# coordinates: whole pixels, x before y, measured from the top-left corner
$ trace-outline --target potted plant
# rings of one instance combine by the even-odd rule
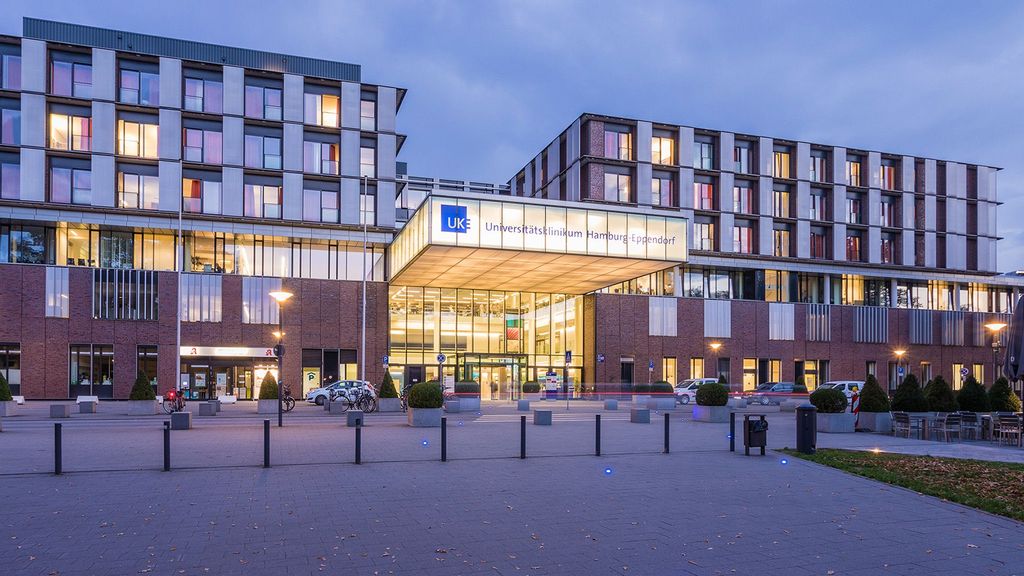
[[[464,381],[462,382],[456,382],[454,391],[460,402],[460,409],[464,411],[479,411],[481,406],[480,391],[480,384],[474,381]]]
[[[397,412],[401,411],[401,400],[399,396],[390,373],[386,369],[378,392],[378,411],[383,412]]]
[[[856,415],[846,411],[848,403],[846,396],[842,391],[831,388],[819,388],[810,395],[810,401],[817,409],[817,418],[816,427],[818,432],[833,433],[853,433],[855,429]]]
[[[17,407],[12,395],[9,385],[3,373],[0,373],[0,417],[13,416],[16,412]]]
[[[540,396],[541,387],[539,382],[535,381],[529,381],[522,384],[523,399],[528,400],[538,400]]]
[[[897,388],[894,394],[891,406],[893,411],[898,411],[912,413],[923,413],[928,411],[928,403],[919,385],[917,378],[912,374],[908,374],[903,380]]]
[[[960,410],[965,411],[979,413],[986,413],[991,411],[990,401],[984,387],[977,381],[973,375],[968,375],[963,386],[956,396],[956,400]]]
[[[693,421],[712,422],[727,422],[729,418],[728,395],[728,389],[723,385],[716,383],[707,383],[698,387],[696,395],[696,404],[693,409]]]
[[[993,383],[988,392],[991,412],[1009,412],[1016,413],[1021,411],[1021,400],[1013,393],[1008,381],[1005,377],[1001,377]]]
[[[674,410],[676,405],[676,400],[674,387],[668,382],[663,380],[651,384],[650,389],[651,397],[647,404],[647,408],[658,410]]]
[[[958,411],[958,406],[957,401],[950,386],[942,376],[937,376],[925,387],[924,394],[928,404],[928,410],[933,412],[948,413]]]
[[[860,403],[859,414],[857,418],[857,429],[888,434],[892,431],[892,422],[889,398],[878,382],[874,375],[868,375],[860,395]]]
[[[278,388],[277,381],[271,373],[267,372],[261,384],[257,405],[257,410],[258,414],[275,414],[279,411],[278,400]]]
[[[153,415],[157,413],[158,407],[156,400],[156,395],[153,389],[152,383],[147,379],[143,373],[139,372],[130,392],[128,404],[128,415]]]
[[[409,393],[407,418],[409,426],[418,427],[439,427],[442,413],[443,397],[439,383],[435,380],[415,384]]]

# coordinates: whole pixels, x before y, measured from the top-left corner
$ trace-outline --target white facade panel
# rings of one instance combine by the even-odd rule
[[[223,163],[227,166],[242,166],[244,159],[244,123],[241,117],[224,116],[222,128],[223,132],[222,138],[223,142]]]
[[[693,128],[683,126],[679,128],[678,148],[677,155],[680,166],[691,168],[691,184],[692,182],[693,154],[694,142],[694,132]]]
[[[935,267],[937,262],[936,253],[936,233],[933,231],[925,231],[925,267]]]
[[[903,156],[901,160],[901,177],[902,191],[909,192],[913,192],[915,188],[916,177],[915,172],[915,158],[910,156]]]
[[[925,176],[924,180],[925,194],[930,195],[935,195],[937,182],[936,177],[936,170],[937,168],[936,161],[931,159],[925,159],[924,164]]]
[[[383,132],[395,132],[397,128],[396,124],[397,108],[397,89],[389,87],[379,87],[377,93],[377,130]]]
[[[881,155],[877,152],[869,152],[867,155],[867,164],[864,168],[867,172],[867,176],[866,180],[870,188],[881,188],[880,168],[881,166]],[[861,173],[862,180],[865,180],[865,174]]]
[[[902,233],[901,240],[901,246],[897,247],[902,251],[900,263],[905,266],[913,266],[915,262],[915,234],[909,230]]]
[[[21,42],[21,55],[22,73],[21,84],[23,92],[30,92],[43,93],[47,91],[47,83],[48,63],[46,42],[38,40],[23,38]]]
[[[643,121],[638,121],[636,128],[637,141],[635,147],[635,159],[640,162],[652,163],[652,142],[653,128],[651,122]]]
[[[289,123],[285,123],[283,127],[283,162],[284,170],[299,172],[303,172],[304,136],[303,127],[301,124]]]
[[[100,48],[92,48],[92,99],[111,101],[116,100],[117,78],[117,70],[116,55],[114,51]]]
[[[223,66],[223,110],[225,115],[233,115],[240,116],[244,115],[244,92],[245,86],[244,69],[232,66]]]
[[[795,312],[795,305],[788,303],[769,303],[769,340],[793,341],[795,334],[794,324]]]
[[[301,220],[303,207],[303,178],[302,174],[286,172],[283,176],[283,200],[282,215],[285,220]]]
[[[92,101],[92,128],[93,132],[92,149],[93,153],[110,154],[115,153],[116,139],[116,114],[114,104],[110,102]]]
[[[841,262],[846,261],[846,239],[847,227],[845,223],[836,223],[833,227],[833,233],[832,240],[833,248],[832,252],[834,261]]]
[[[181,112],[178,110],[164,109],[162,108],[159,113],[158,151],[160,160],[180,160],[182,148],[182,127]]]
[[[719,168],[724,172],[733,172],[735,168],[735,163],[733,158],[735,142],[734,134],[730,132],[719,132],[717,155],[719,162]]]
[[[45,186],[46,182],[46,158],[44,149],[21,148],[20,153],[20,199],[31,201],[46,201],[46,196]]]
[[[341,135],[340,166],[340,171],[342,175],[358,177],[359,173],[360,133],[352,130],[342,130]]]
[[[159,187],[160,191],[159,206],[160,210],[171,211],[177,212],[180,206],[182,195],[182,170],[180,162],[166,161],[159,161]]]
[[[774,248],[773,237],[773,223],[772,218],[765,216],[758,217],[758,252],[762,255],[769,256],[773,255]]]
[[[870,225],[879,225],[881,220],[880,216],[881,210],[881,190],[874,188],[868,190],[867,201],[867,223]]]
[[[302,76],[293,74],[285,74],[283,81],[283,118],[285,122],[293,122],[302,123],[304,119],[304,79]]]
[[[115,163],[114,156],[93,154],[91,158],[91,175],[92,191],[91,195],[92,205],[98,207],[114,207],[116,192]]]
[[[810,258],[810,222],[806,220],[799,220],[796,225],[796,243],[796,258]]]
[[[242,169],[233,167],[224,167],[222,174],[222,200],[223,214],[234,216],[242,216],[244,209],[244,182]]]
[[[833,147],[832,152],[832,169],[833,173],[832,182],[836,184],[847,184],[846,166],[845,165],[847,152],[845,147]]]
[[[46,101],[43,95],[23,93],[21,97],[21,142],[23,146],[46,147],[47,122],[46,113]]]
[[[377,226],[390,227],[395,225],[395,206],[394,199],[396,195],[396,187],[394,182],[386,181],[382,181],[377,183],[376,210],[376,222]]]
[[[681,208],[692,209],[694,208],[693,200],[694,170],[690,167],[681,167],[679,170],[679,199]]]
[[[716,338],[731,338],[731,301],[727,300],[714,300],[708,299],[704,301],[704,336]]]
[[[393,179],[396,175],[396,155],[397,137],[392,134],[379,134],[377,142],[377,176],[381,179]]]
[[[805,142],[798,142],[796,148],[796,178],[800,180],[809,180],[810,176],[810,144]]]
[[[359,204],[361,185],[359,180],[348,178],[341,179],[340,193],[340,220],[342,224],[360,224],[360,213]]]
[[[934,232],[937,226],[937,198],[934,193],[925,195],[925,229]]]
[[[801,180],[797,182],[796,189],[796,217],[802,219],[808,219],[810,216],[810,192],[811,186],[809,182]]]
[[[873,225],[869,227],[866,239],[862,239],[862,241],[866,241],[867,247],[868,263],[881,263],[881,227]],[[862,243],[861,249],[862,251],[866,248]]]
[[[648,206],[652,204],[652,164],[642,162],[637,164],[636,200],[638,204]]]
[[[758,150],[757,159],[759,166],[759,174],[766,176],[772,176],[774,163],[774,148],[773,139],[764,137],[758,139]]]
[[[360,117],[361,87],[359,83],[346,82],[342,82],[341,93],[341,127],[346,128],[359,129],[361,124]]]
[[[719,237],[718,240],[719,252],[726,253],[731,253],[734,251],[733,234],[733,230],[735,222],[733,213],[722,212],[719,220],[718,233]]]
[[[181,108],[183,91],[182,84],[182,61],[174,58],[161,57],[159,61],[159,88],[160,92],[159,99],[160,105],[164,107],[175,108]]]

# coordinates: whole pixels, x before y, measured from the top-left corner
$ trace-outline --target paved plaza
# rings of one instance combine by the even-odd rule
[[[602,457],[593,456],[596,405],[545,403],[556,412],[552,427],[528,425],[528,459],[519,460],[519,415],[509,406],[485,405],[483,412],[448,416],[448,463],[439,462],[439,430],[408,428],[402,415],[370,415],[363,431],[362,465],[353,464],[354,434],[340,419],[303,405],[289,415],[284,429],[272,428],[272,468],[262,469],[262,420],[251,405],[231,407],[219,416],[195,420],[194,430],[172,433],[172,472],[162,472],[162,417],[131,418],[117,414],[116,403],[106,403],[100,413],[64,420],[64,476],[53,477],[53,422],[30,406],[5,422],[0,438],[0,488],[8,499],[0,514],[0,573],[21,575],[174,574],[864,574],[1024,574],[1024,524],[903,490],[771,452],[765,457],[728,453],[728,425],[692,422],[686,409],[671,413],[671,454],[662,454],[663,415],[656,414],[651,425],[629,423],[627,411],[602,412]],[[868,434],[819,436],[818,445],[941,453],[948,449],[972,457],[988,452],[1012,461],[1024,451],[977,443],[949,445]],[[769,446],[793,446],[793,413],[769,414]]]

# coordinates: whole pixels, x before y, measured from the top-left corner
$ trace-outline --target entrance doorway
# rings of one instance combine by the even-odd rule
[[[504,401],[518,400],[522,393],[522,385],[526,372],[527,364],[525,356],[493,355],[465,355],[462,377],[480,383],[481,400]]]

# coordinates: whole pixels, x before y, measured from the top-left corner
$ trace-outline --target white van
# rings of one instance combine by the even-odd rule
[[[865,382],[861,381],[832,381],[822,384],[821,388],[833,388],[842,391],[846,396],[849,401],[855,393],[859,394],[863,388]]]

